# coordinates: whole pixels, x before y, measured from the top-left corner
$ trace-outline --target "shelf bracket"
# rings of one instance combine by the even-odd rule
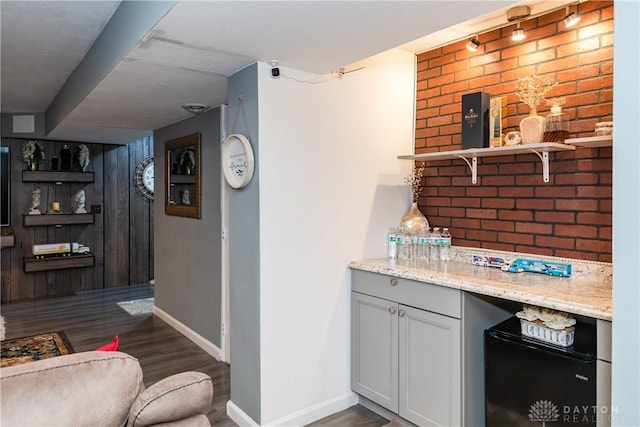
[[[542,163],[543,169],[543,181],[546,183],[550,182],[549,181],[549,152],[545,151],[541,153],[533,149],[528,150],[536,154],[540,159]]]
[[[472,161],[470,163],[469,160],[465,157],[461,155],[457,154],[455,156],[465,161],[469,167],[470,170],[472,175],[472,183],[475,184],[477,183],[477,157],[472,157]]]

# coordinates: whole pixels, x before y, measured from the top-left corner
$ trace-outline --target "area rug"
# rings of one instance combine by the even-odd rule
[[[153,312],[154,300],[154,296],[149,298],[118,302],[117,305],[128,313],[133,316],[146,314],[150,314]]]
[[[12,366],[35,361],[73,353],[74,351],[66,335],[61,331],[57,331],[20,338],[4,340],[1,345],[0,367]]]

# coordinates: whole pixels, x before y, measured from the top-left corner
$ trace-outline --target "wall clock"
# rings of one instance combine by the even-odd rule
[[[154,164],[153,157],[147,157],[136,166],[133,180],[136,191],[142,196],[151,201],[154,199]]]
[[[252,178],[254,170],[254,159],[252,147],[248,139],[244,135],[238,134],[231,134],[225,140],[222,147],[222,154],[223,170],[226,181],[233,189],[240,189],[248,185]]]

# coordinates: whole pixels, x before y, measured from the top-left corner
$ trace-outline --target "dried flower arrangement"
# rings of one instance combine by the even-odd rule
[[[412,191],[412,201],[417,202],[419,198],[420,194],[422,188],[421,183],[425,167],[423,162],[420,166],[416,166],[413,173],[408,175],[404,179],[405,183],[410,184]]]
[[[40,163],[46,158],[45,153],[44,147],[41,143],[37,141],[29,140],[23,144],[22,151],[23,159],[27,164],[31,168],[37,168]]]
[[[549,77],[542,77],[534,74],[534,75],[517,78],[516,87],[517,93],[521,101],[525,103],[530,107],[531,111],[535,114],[538,105],[545,99],[545,95],[555,86],[557,85],[557,82],[552,82]]]

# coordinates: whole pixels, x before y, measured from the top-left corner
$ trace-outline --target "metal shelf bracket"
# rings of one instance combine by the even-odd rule
[[[470,163],[469,160],[465,157],[461,155],[457,154],[455,156],[465,161],[469,167],[470,170],[472,175],[472,183],[475,184],[477,183],[477,157],[475,156],[471,157],[472,161]]]
[[[528,150],[536,154],[540,159],[542,163],[543,169],[543,181],[546,183],[550,182],[549,181],[549,152],[545,151],[541,153],[533,149]]]

